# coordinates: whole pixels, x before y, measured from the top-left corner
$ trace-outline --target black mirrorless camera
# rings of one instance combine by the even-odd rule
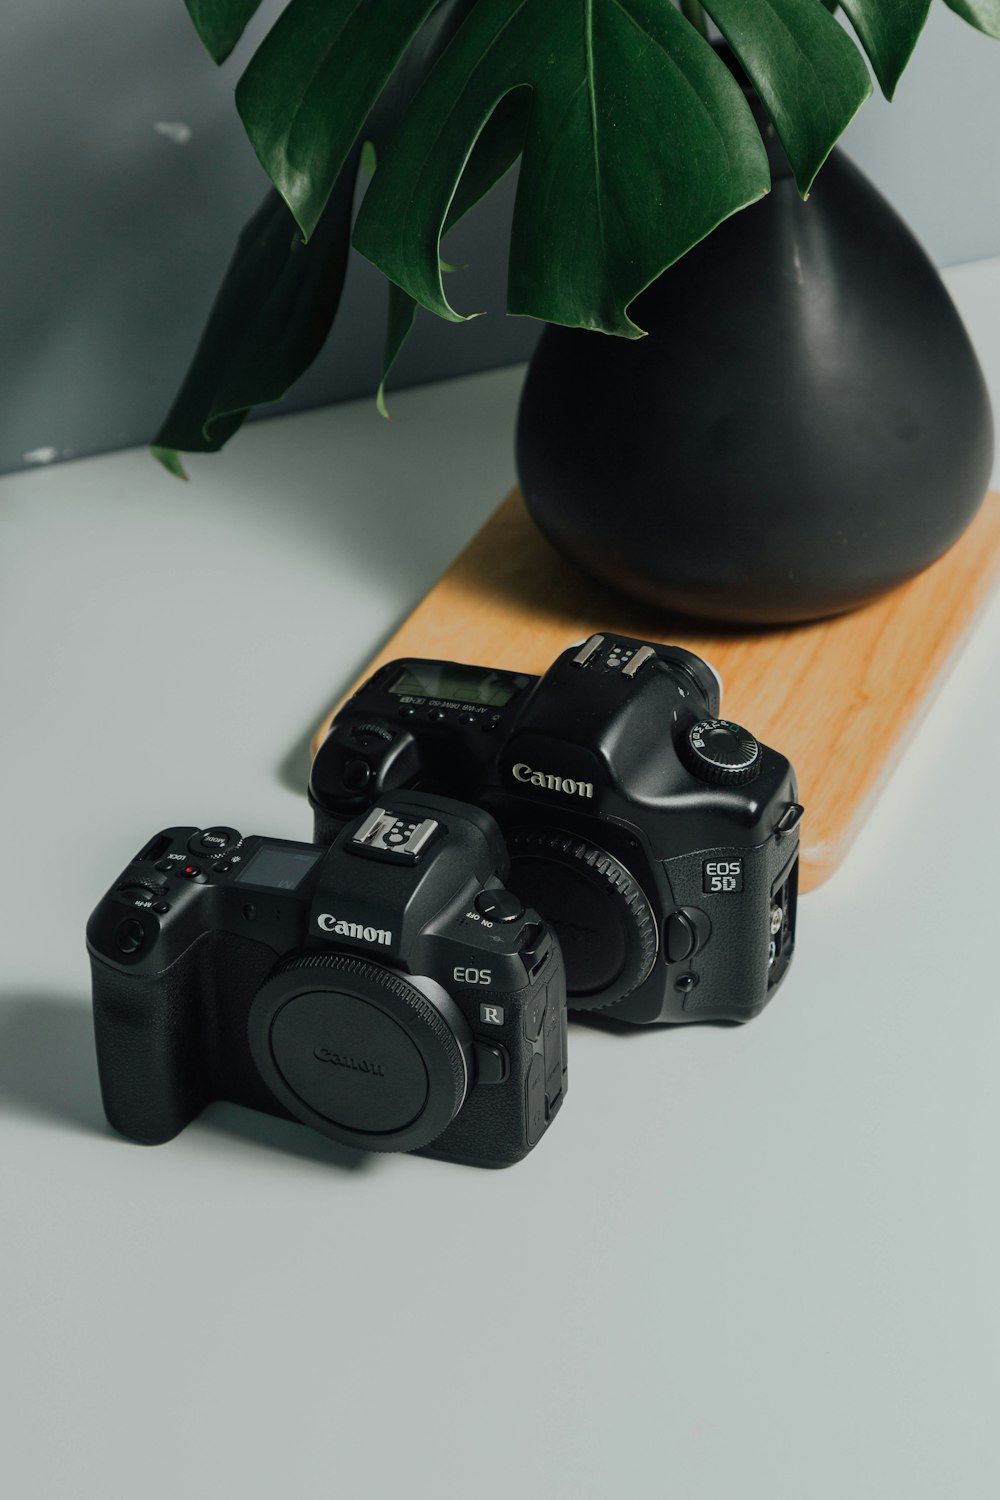
[[[720,683],[704,661],[681,649],[610,635],[596,635],[561,654],[542,677],[431,660],[395,660],[381,667],[340,710],[313,762],[309,786],[317,843],[338,839],[346,817],[398,787],[418,787],[466,798],[489,810],[503,829],[511,859],[509,887],[553,924],[563,949],[571,1008],[601,1010],[629,1022],[747,1020],[759,1012],[787,971],[795,940],[800,807],[792,765],[739,726],[720,717]]]
[[[508,860],[499,828],[489,814],[442,797],[400,792],[340,828],[331,848],[241,835],[231,828],[175,828],[153,837],[102,900],[88,923],[99,1072],[106,1115],[119,1132],[148,1144],[173,1138],[210,1100],[223,1099],[303,1122],[339,1141],[371,1151],[402,1150],[490,1167],[517,1162],[539,1141],[566,1094],[565,980],[559,946],[542,920],[503,886]]]

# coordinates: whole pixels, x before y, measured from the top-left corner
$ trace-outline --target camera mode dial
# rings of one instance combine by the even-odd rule
[[[526,905],[540,911],[560,938],[566,966],[569,1004],[574,1010],[613,1006],[645,981],[652,968],[658,948],[657,925],[648,900],[635,878],[605,850],[573,835],[553,829],[521,829],[507,836],[512,870],[507,884]]]
[[[238,831],[230,827],[218,825],[199,830],[188,842],[188,850],[194,857],[213,858],[233,853],[243,841]]]
[[[728,720],[710,719],[698,721],[687,730],[680,743],[681,756],[689,771],[701,779],[714,784],[734,786],[748,782],[758,773],[761,757],[761,751],[758,742],[746,729]]]

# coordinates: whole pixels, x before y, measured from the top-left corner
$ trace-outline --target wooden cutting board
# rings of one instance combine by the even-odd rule
[[[359,682],[384,661],[403,656],[436,658],[540,674],[564,648],[598,630],[680,645],[709,660],[723,679],[723,712],[789,757],[796,769],[803,804],[801,888],[808,891],[825,881],[838,867],[921,716],[933,698],[1000,575],[1000,494],[990,494],[971,528],[944,558],[913,580],[862,609],[821,622],[775,629],[719,626],[673,617],[592,581],[563,560],[536,531],[516,490],[510,495],[372,661]],[[313,738],[316,750],[335,709]]]

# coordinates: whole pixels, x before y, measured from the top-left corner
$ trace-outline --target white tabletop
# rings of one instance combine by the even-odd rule
[[[307,839],[312,825],[302,793],[308,731],[512,483],[511,428],[520,372],[511,370],[396,396],[388,428],[366,403],[251,426],[221,460],[192,461],[190,486],[173,481],[135,452],[13,476],[0,484],[4,740],[3,976],[0,985],[0,1425],[4,1493],[22,1500],[175,1500],[179,1496],[622,1497],[695,1500],[933,1500],[995,1496],[999,1482],[996,1151],[1000,1125],[1000,985],[996,984],[1000,603],[988,610],[840,874],[801,904],[797,960],[772,1006],[745,1028],[638,1029],[627,1036],[572,1026],[569,1100],[536,1152],[513,1170],[491,1173],[404,1156],[345,1158],[306,1129],[217,1105],[166,1147],[146,1150],[114,1136],[102,1121],[95,1068],[83,928],[90,908],[148,834],[169,823],[229,823],[245,831]],[[997,267],[970,267],[949,276],[986,359],[1000,369]]]

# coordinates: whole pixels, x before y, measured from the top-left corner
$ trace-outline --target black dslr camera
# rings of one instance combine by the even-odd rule
[[[105,1111],[113,1127],[136,1140],[155,1144],[174,1137],[210,1100],[223,1099],[305,1123],[340,1142],[371,1151],[407,1151],[484,1166],[514,1164],[538,1143],[567,1090],[565,981],[559,946],[544,923],[503,886],[508,861],[499,829],[489,814],[444,798],[403,793],[341,827],[332,848],[240,835],[233,828],[174,828],[151,839],[102,900],[88,923],[98,1060]]]
[[[339,712],[313,762],[309,786],[317,843],[331,842],[354,811],[402,786],[450,792],[487,808],[501,825],[511,858],[509,887],[553,924],[562,946],[571,1008],[603,1010],[627,1022],[746,1020],[758,1014],[788,969],[795,941],[800,807],[790,762],[737,725],[720,718],[719,681],[704,661],[684,650],[611,635],[596,635],[563,653],[542,677],[438,661],[397,660],[380,667]]]

